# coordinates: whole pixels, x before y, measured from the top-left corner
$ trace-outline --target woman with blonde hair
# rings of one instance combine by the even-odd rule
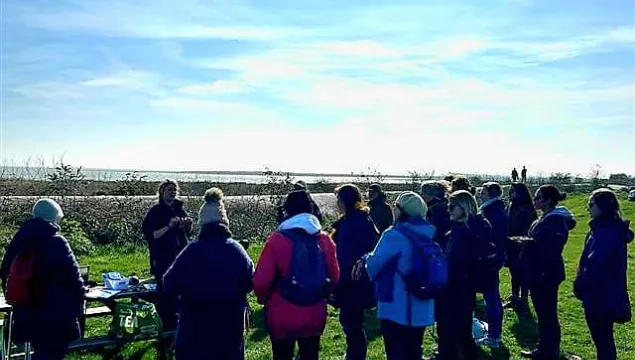
[[[449,207],[450,217],[453,222],[445,254],[449,265],[449,279],[448,284],[436,300],[437,310],[437,323],[439,339],[439,358],[457,359],[462,357],[471,360],[477,359],[477,347],[472,335],[472,321],[476,300],[476,293],[480,283],[479,274],[483,272],[484,249],[488,248],[487,244],[491,242],[491,227],[489,223],[479,212],[476,200],[470,192],[464,190],[460,190],[451,194],[449,200]]]
[[[337,247],[337,257],[341,273],[332,304],[340,309],[339,319],[345,334],[347,343],[346,360],[366,360],[367,348],[367,340],[364,328],[364,311],[376,306],[374,288],[367,275],[362,276],[359,280],[352,280],[351,273],[354,265],[366,254],[373,250],[379,238],[379,232],[369,214],[368,208],[364,205],[361,191],[357,186],[350,184],[339,186],[335,191],[338,208],[341,216],[333,225],[333,230],[331,237]]]

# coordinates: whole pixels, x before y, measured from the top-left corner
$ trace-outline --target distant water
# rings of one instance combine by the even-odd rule
[[[262,173],[250,172],[177,172],[143,171],[136,172],[127,170],[93,169],[81,169],[86,180],[111,181],[124,179],[131,174],[144,177],[146,181],[160,181],[168,178],[183,182],[207,182],[230,183],[240,182],[245,183],[268,183],[272,177]],[[36,168],[12,166],[0,166],[0,178],[6,178],[36,180],[46,180],[50,174],[55,172],[55,168]],[[331,183],[341,183],[364,180],[361,176],[354,175],[332,174],[289,174],[294,181],[302,180],[308,183],[326,182]],[[411,177],[398,175],[391,175],[383,177],[383,182],[396,183],[408,182]],[[277,179],[284,179],[287,173],[275,175]]]

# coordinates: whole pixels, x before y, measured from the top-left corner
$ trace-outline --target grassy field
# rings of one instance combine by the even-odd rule
[[[575,213],[578,226],[572,233],[568,244],[565,249],[565,253],[568,278],[561,288],[560,299],[560,319],[562,327],[562,352],[578,354],[584,359],[595,359],[595,354],[580,304],[572,294],[572,282],[587,230],[588,215],[586,209],[587,196],[577,195],[564,203]],[[99,247],[91,256],[83,256],[79,259],[81,264],[91,266],[91,274],[95,277],[106,271],[119,271],[125,274],[135,273],[143,277],[149,276],[147,254],[144,250],[107,247]],[[533,318],[519,318],[514,312],[506,311],[504,322],[504,348],[493,351],[486,349],[481,354],[482,359],[519,359],[521,349],[529,348],[537,339],[537,328]],[[261,307],[256,304],[254,296],[249,296],[255,313],[246,343],[247,360],[271,360],[269,340],[263,326]],[[337,311],[330,308],[327,328],[322,339],[321,359],[342,359],[345,345],[344,337],[337,319]],[[154,359],[156,355],[155,349],[149,344],[140,343],[128,346],[121,354],[103,354],[75,353],[68,356],[69,359],[101,359],[113,355],[117,358],[126,359]],[[635,360],[635,322],[627,325],[617,326],[615,330],[618,348],[618,358],[626,360]],[[384,359],[383,345],[378,324],[373,313],[368,313],[368,333],[370,341],[369,359]],[[106,319],[89,320],[89,335],[105,334],[107,326]],[[632,245],[629,249],[629,284],[631,295],[635,290],[635,260],[633,256],[635,249]],[[626,217],[635,223],[635,203],[623,202],[623,212]],[[430,330],[426,333],[424,350],[426,354],[430,354],[435,346]],[[505,269],[502,276],[502,293],[504,297],[509,294],[509,276]],[[260,246],[252,246],[249,251],[253,259],[257,259]],[[478,313],[483,313],[482,304]]]

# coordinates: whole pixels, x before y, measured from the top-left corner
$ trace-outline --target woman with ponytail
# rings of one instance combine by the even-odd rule
[[[543,185],[536,191],[534,199],[535,209],[542,211],[542,216],[532,224],[529,230],[529,236],[532,240],[528,242],[522,251],[521,258],[525,273],[525,279],[529,287],[531,297],[537,317],[539,329],[539,343],[536,349],[522,352],[523,356],[534,359],[554,360],[559,358],[560,349],[561,333],[558,317],[558,293],[560,285],[565,279],[565,272],[563,254],[564,247],[568,240],[569,232],[577,225],[572,214],[565,206],[558,206],[560,201],[566,200],[566,193],[562,193],[554,185]]]
[[[379,237],[378,231],[369,215],[369,211],[362,202],[362,193],[357,186],[350,184],[340,186],[336,189],[337,203],[341,217],[333,225],[332,239],[337,247],[337,258],[341,270],[340,281],[336,288],[332,304],[340,309],[340,322],[346,336],[347,347],[346,354],[346,360],[365,360],[367,351],[367,340],[364,328],[364,316],[365,310],[373,308],[376,304],[373,286],[367,275],[357,280],[351,278],[353,267],[363,256],[373,250]]]

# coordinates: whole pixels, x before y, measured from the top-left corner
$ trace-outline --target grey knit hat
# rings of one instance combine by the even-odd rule
[[[59,223],[64,215],[62,209],[58,203],[53,200],[48,198],[44,198],[37,201],[33,207],[32,212],[33,217],[47,221],[51,223]]]
[[[221,189],[217,188],[210,188],[205,193],[204,198],[204,202],[199,211],[199,216],[198,223],[202,226],[212,223],[221,223],[229,226],[229,221],[223,200],[223,194]]]

